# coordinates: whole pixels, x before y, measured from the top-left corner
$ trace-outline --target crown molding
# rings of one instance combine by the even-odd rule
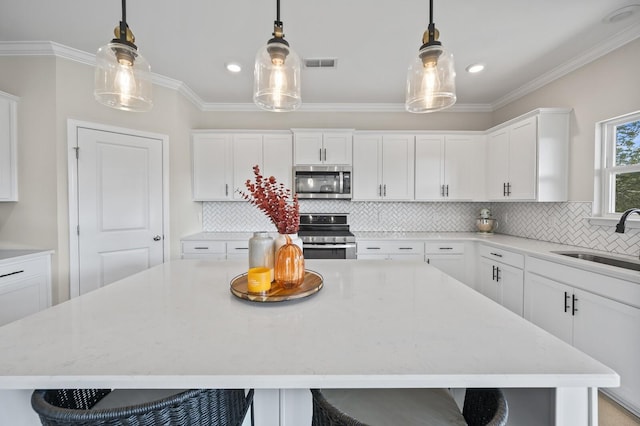
[[[631,26],[621,31],[612,37],[596,45],[588,51],[566,62],[506,95],[490,105],[493,111],[494,111],[507,105],[580,68],[640,37],[640,25]]]
[[[386,113],[393,112],[406,112],[404,104],[396,103],[303,103],[296,112],[382,112]],[[201,111],[215,111],[220,112],[224,111],[231,112],[265,112],[252,103],[205,103],[200,106]],[[443,112],[492,112],[491,105],[487,104],[457,104]]]

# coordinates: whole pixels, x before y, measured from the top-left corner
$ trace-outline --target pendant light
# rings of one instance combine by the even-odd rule
[[[96,101],[113,108],[129,111],[149,111],[152,106],[152,79],[149,62],[139,53],[135,44],[135,38],[126,21],[126,0],[122,0],[122,19],[114,31],[116,38],[106,45],[99,48],[96,55],[95,83],[94,94]]]
[[[433,22],[433,0],[430,0],[430,22],[428,28],[424,33],[421,47],[417,56],[410,66],[407,78],[406,101],[405,106],[407,111],[414,113],[422,113],[442,110],[452,106],[456,101],[454,60],[452,54],[444,50],[441,43],[438,39],[439,33]]]
[[[289,43],[284,39],[283,24],[280,20],[280,0],[277,0],[277,15],[274,27],[273,37],[257,52],[254,71],[254,92],[253,99],[256,105],[263,109],[276,112],[293,111],[301,105],[300,60],[297,54],[289,47]]]

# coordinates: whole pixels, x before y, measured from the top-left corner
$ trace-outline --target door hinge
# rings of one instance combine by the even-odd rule
[[[79,237],[80,233],[80,228],[78,224],[77,226],[77,234]]]
[[[75,152],[76,159],[79,159],[79,147],[74,147],[72,148],[76,151]]]

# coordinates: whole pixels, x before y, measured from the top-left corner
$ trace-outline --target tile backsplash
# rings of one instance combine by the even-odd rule
[[[625,234],[614,233],[615,227],[591,226],[585,218],[591,215],[591,202],[539,203],[481,203],[459,202],[444,203],[392,202],[355,202],[336,200],[300,200],[300,213],[348,213],[352,231],[458,232],[475,232],[475,220],[481,208],[489,207],[499,223],[499,233],[571,245],[616,253],[637,255],[640,248],[640,233],[638,229],[628,229]],[[254,206],[244,202],[203,202],[203,232],[249,232],[275,229],[265,215]]]

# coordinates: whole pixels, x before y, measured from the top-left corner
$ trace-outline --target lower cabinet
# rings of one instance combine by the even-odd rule
[[[525,318],[608,366],[617,372],[621,378],[621,387],[603,390],[616,400],[637,414],[640,414],[640,321],[640,293],[637,289],[638,284],[534,258],[530,258],[525,285]],[[612,292],[612,299],[597,293],[598,291]]]
[[[357,241],[357,260],[375,259],[386,260],[400,260],[413,261],[417,260],[424,261],[424,242],[420,241],[403,241],[391,240],[379,241],[372,240],[366,241]]]
[[[425,242],[425,254],[424,258],[427,263],[435,267],[450,276],[468,285],[469,285],[469,279],[467,275],[467,266],[465,260],[465,244],[462,242]]]
[[[502,305],[518,315],[523,315],[524,269],[524,256],[520,254],[484,245],[480,247],[480,261],[479,265],[480,273],[480,277],[478,289],[481,293]]]
[[[0,268],[0,326],[35,313],[51,306],[51,257],[48,253],[44,255],[22,260],[18,258],[3,262]]]

